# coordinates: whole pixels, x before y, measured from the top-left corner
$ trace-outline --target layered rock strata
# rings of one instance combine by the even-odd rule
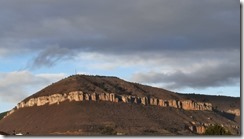
[[[15,110],[26,107],[41,106],[48,104],[49,105],[58,104],[64,101],[108,101],[116,103],[120,102],[127,103],[132,103],[136,104],[149,105],[165,107],[172,107],[187,110],[212,110],[212,103],[195,102],[192,100],[166,100],[158,98],[148,96],[140,97],[129,95],[118,95],[114,93],[93,93],[91,94],[85,93],[81,91],[74,91],[67,94],[55,94],[48,96],[44,96],[28,99],[30,100],[20,102],[17,106],[8,113],[7,114],[4,118],[13,113]]]

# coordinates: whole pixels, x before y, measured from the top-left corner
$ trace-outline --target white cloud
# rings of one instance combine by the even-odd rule
[[[55,74],[34,74],[28,71],[13,71],[15,72],[4,73],[0,73],[0,98],[1,102],[5,102],[12,103],[15,105],[20,101],[26,97],[38,91],[44,87],[65,77],[65,74],[61,73]]]

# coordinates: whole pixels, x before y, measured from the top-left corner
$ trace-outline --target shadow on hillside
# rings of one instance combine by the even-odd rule
[[[213,111],[222,116],[230,120],[235,121],[235,116],[236,118],[235,114],[228,113],[223,111],[220,111],[216,109],[213,109]]]

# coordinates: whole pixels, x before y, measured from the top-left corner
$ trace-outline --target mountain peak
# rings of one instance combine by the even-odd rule
[[[72,75],[48,86],[34,94],[26,98],[25,100],[27,100],[33,97],[47,96],[58,93],[61,94],[68,93],[74,91],[81,91],[85,93],[89,93],[90,94],[95,92],[100,93],[105,93],[109,92],[110,93],[130,95],[141,96],[148,96],[148,95],[161,98],[168,99],[180,99],[179,95],[178,95],[173,92],[167,90],[154,87],[147,86],[136,83],[129,82],[121,79],[117,77],[111,76],[88,75],[87,75]]]

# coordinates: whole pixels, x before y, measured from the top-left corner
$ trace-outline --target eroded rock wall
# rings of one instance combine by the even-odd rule
[[[119,102],[128,103],[132,103],[146,105],[150,105],[164,107],[172,107],[187,110],[212,110],[212,103],[195,102],[191,100],[165,100],[158,98],[148,96],[140,97],[129,95],[118,95],[114,93],[91,93],[93,94],[84,93],[81,91],[74,91],[67,94],[54,94],[50,96],[43,96],[36,98],[32,98],[27,101],[23,101],[17,104],[16,108],[12,109],[5,117],[13,113],[16,109],[21,109],[19,108],[38,106],[49,105],[58,104],[64,101],[108,101],[117,103]]]
[[[182,102],[181,100],[182,109],[187,110],[210,110],[211,112],[212,108],[212,104],[210,103],[196,102],[195,102],[191,100],[183,100]]]

